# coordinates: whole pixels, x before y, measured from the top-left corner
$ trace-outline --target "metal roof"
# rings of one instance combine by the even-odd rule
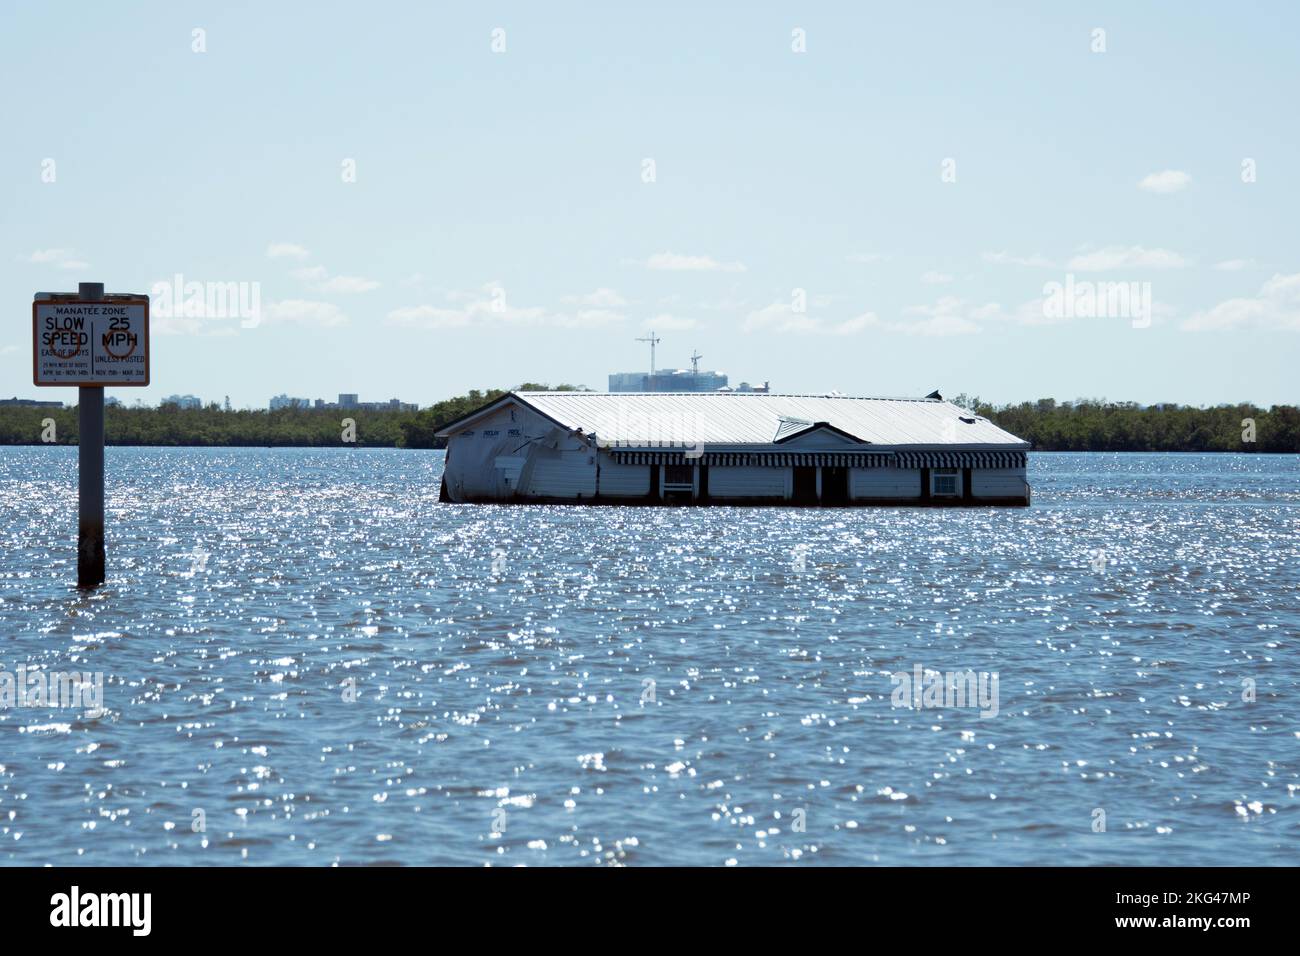
[[[859,398],[840,396],[751,393],[619,393],[526,391],[510,393],[566,428],[596,435],[600,446],[621,445],[625,447],[704,444],[716,446],[772,445],[777,434],[790,431],[789,420],[827,424],[872,445],[902,448],[1029,448],[1029,444],[988,421],[946,401],[922,399]],[[441,432],[449,434],[458,423],[452,423]]]

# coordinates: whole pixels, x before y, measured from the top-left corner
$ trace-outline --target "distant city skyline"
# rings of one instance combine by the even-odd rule
[[[605,388],[609,373],[650,367],[642,338],[655,329],[661,366],[686,368],[695,349],[735,382],[772,380],[775,391],[879,395],[972,394],[997,403],[1044,398],[1186,403],[1296,403],[1294,364],[1300,337],[1299,143],[1287,118],[1300,91],[1293,50],[1300,8],[1269,6],[1269,26],[1231,6],[1004,3],[995,10],[951,2],[899,7],[745,5],[566,8],[511,3],[486,9],[401,3],[372,21],[343,5],[301,10],[245,1],[194,9],[147,0],[125,17],[110,6],[18,5],[0,8],[0,72],[18,94],[0,100],[0,125],[12,147],[0,153],[0,276],[12,315],[0,334],[0,391],[73,404],[76,392],[31,385],[30,295],[91,282],[153,296],[151,387],[108,391],[126,404],[188,393],[263,408],[271,395],[393,394],[423,406],[467,391],[535,382]],[[57,36],[61,62],[115,61],[114,70],[48,69],[49,49],[31,38]]]
[[[380,401],[362,401],[358,393],[339,393],[336,401],[328,402],[321,398],[311,399],[300,397],[291,397],[286,392],[271,398],[266,407],[272,411],[285,408],[307,408],[322,409],[333,408],[346,410],[351,409],[401,411],[417,411],[420,403],[409,403],[396,398]]]

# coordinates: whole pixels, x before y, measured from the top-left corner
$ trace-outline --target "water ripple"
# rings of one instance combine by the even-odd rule
[[[1298,802],[1300,466],[1293,455],[1031,455],[1031,509],[793,509],[456,506],[437,502],[440,453],[333,450],[108,449],[110,583],[89,597],[74,592],[75,451],[63,448],[0,449],[0,664],[8,674],[103,673],[102,706],[0,708],[0,861],[25,864],[731,864],[1294,863]],[[971,706],[897,707],[895,673],[997,672],[997,716]]]

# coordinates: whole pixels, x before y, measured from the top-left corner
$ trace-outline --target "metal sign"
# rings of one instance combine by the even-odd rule
[[[75,294],[38,293],[33,303],[33,381],[36,386],[147,386],[149,382],[149,296],[131,294],[105,295],[94,301],[83,301]]]

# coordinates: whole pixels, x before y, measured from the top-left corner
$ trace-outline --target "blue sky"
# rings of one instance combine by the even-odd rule
[[[1292,403],[1300,332],[1300,138],[1294,134],[1300,11],[1284,3],[582,4],[373,3],[4,4],[0,11],[0,131],[0,276],[11,317],[0,337],[0,394],[76,399],[72,391],[31,386],[30,295],[102,280],[111,291],[151,292],[159,281],[257,284],[259,315],[154,316],[153,387],[115,393],[152,402],[174,391],[262,407],[273,394],[432,402],[474,387],[565,381],[603,389],[608,373],[647,367],[646,329],[660,334],[659,366],[684,367],[693,348],[735,381],[771,381],[776,389],[874,395],[977,394],[992,401],[1090,396],[1139,401]],[[1149,283],[1150,322],[1124,314],[1047,318],[1045,288],[1073,283]]]

